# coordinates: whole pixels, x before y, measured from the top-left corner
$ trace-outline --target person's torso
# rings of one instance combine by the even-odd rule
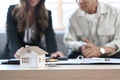
[[[77,15],[79,11],[78,9],[74,14],[71,19],[72,25],[76,35],[78,37],[78,41],[80,39],[86,39],[90,40],[90,41],[98,46],[102,46],[111,41],[112,41],[115,33],[115,28],[116,24],[115,23],[117,22],[115,22],[117,18],[117,15],[116,10],[109,8],[107,8],[108,6],[103,5],[106,6],[104,7],[108,9],[106,13],[102,14],[100,14],[98,13],[96,17],[93,21],[88,21],[90,20],[86,19],[86,16],[79,16]]]

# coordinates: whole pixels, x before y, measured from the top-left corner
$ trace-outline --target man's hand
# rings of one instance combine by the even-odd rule
[[[84,45],[81,49],[81,50],[83,54],[86,58],[98,57],[102,56],[101,55],[99,51],[99,47],[96,46],[89,41],[87,40],[85,40],[86,44],[87,45]]]

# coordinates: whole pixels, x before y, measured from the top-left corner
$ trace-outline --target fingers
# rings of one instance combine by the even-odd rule
[[[91,44],[87,44],[82,47],[82,51],[83,55],[87,58],[90,58],[94,56],[93,54],[95,49],[95,46],[94,45],[90,43]]]
[[[21,58],[20,57],[20,52],[18,55],[18,53],[13,56],[17,59]]]
[[[86,55],[86,58],[92,58],[94,56],[92,52],[91,54]]]
[[[84,48],[86,49],[82,49],[82,52],[85,57],[89,56],[88,55],[93,53],[93,52],[92,48]]]
[[[99,57],[101,56],[99,52],[99,48],[97,47],[93,47],[95,48],[88,48],[82,49],[82,52],[83,54],[86,58]]]
[[[92,48],[93,46],[93,44],[86,44],[85,43],[84,48]]]
[[[14,55],[14,57],[19,59],[20,57],[20,53],[22,49],[23,51],[24,47],[20,47],[22,48],[18,49]]]
[[[52,53],[51,56],[51,57],[55,58],[60,57],[65,57],[64,53],[60,52],[62,51],[57,51],[56,53]]]
[[[100,57],[100,55],[98,47],[91,43],[89,40],[86,39],[84,40],[87,44],[84,45],[81,50],[82,50],[83,55],[87,58],[98,57]]]
[[[57,54],[53,53],[51,53],[51,57],[53,58],[57,58]]]
[[[65,57],[64,53],[60,51],[57,51],[58,56],[61,57]]]
[[[92,43],[87,39],[82,40],[87,43]]]

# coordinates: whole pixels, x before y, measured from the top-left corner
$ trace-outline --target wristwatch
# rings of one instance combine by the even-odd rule
[[[100,48],[100,54],[103,55],[105,54],[105,49],[104,48]]]

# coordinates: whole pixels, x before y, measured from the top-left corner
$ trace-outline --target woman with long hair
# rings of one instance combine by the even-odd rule
[[[47,51],[50,55],[55,57],[60,56],[60,57],[64,56],[62,52],[58,51],[57,52],[57,47],[55,38],[55,34],[52,27],[52,23],[51,12],[45,8],[45,0],[20,0],[20,3],[16,5],[11,5],[8,10],[7,16],[7,20],[6,24],[7,24],[6,28],[7,36],[7,43],[4,52],[1,57],[5,59],[6,58],[14,58],[16,52],[17,52],[26,45],[34,46],[38,46],[43,49]]]

